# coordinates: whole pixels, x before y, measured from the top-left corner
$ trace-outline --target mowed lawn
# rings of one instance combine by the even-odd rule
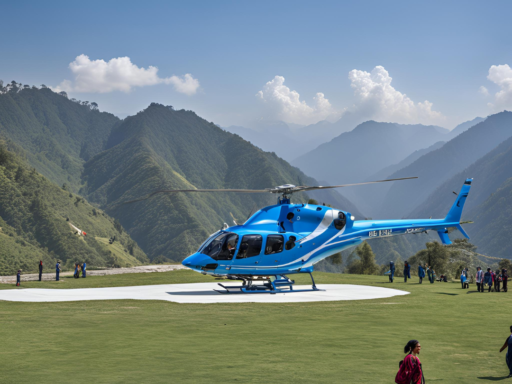
[[[428,382],[475,383],[500,380],[508,374],[505,362],[505,352],[499,353],[512,325],[512,293],[477,293],[474,285],[463,291],[458,283],[417,284],[417,277],[406,284],[398,277],[394,284],[387,283],[387,277],[314,273],[317,283],[343,283],[391,287],[410,291],[410,295],[378,300],[288,304],[177,304],[168,302],[127,300],[56,303],[22,303],[0,302],[0,383],[356,383],[393,383],[399,362],[403,357],[403,347],[409,339],[419,339],[423,348],[420,356]],[[26,282],[23,287],[69,288],[198,282],[212,279],[190,271],[106,276],[76,280],[65,277],[62,282]],[[308,276],[301,276],[298,281],[308,283]],[[0,284],[1,289],[14,287]]]

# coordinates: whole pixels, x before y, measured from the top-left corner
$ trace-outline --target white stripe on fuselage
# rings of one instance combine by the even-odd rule
[[[300,240],[299,243],[302,244],[315,238],[319,236],[326,231],[332,222],[333,220],[334,214],[334,210],[330,209],[331,210],[327,210],[321,222],[316,229],[307,236]]]

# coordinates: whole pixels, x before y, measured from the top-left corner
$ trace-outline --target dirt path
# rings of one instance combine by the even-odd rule
[[[102,270],[87,270],[87,276],[98,276],[122,274],[135,273],[144,273],[165,272],[182,269],[186,269],[184,266],[178,264],[174,265],[154,265],[140,266],[128,268],[117,268]],[[0,283],[9,284],[15,284],[16,280],[16,276],[0,276]],[[21,281],[36,281],[39,279],[38,274],[21,274]],[[42,274],[42,280],[46,281],[51,280],[55,280],[55,272]],[[61,272],[59,276],[72,276],[74,272],[68,271],[70,272]]]

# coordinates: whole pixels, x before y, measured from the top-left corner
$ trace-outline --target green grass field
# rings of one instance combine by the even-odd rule
[[[168,302],[127,300],[62,303],[22,303],[0,302],[0,383],[264,383],[269,382],[292,383],[393,383],[404,346],[409,339],[418,338],[423,348],[420,356],[428,382],[461,383],[481,383],[500,380],[508,374],[505,362],[505,352],[499,354],[499,349],[508,335],[511,318],[512,293],[477,293],[474,285],[463,291],[457,283],[418,284],[414,277],[411,283],[395,282],[392,287],[410,291],[411,295],[366,301],[284,304],[177,304]],[[214,281],[191,271],[106,276],[83,279],[64,278],[62,282],[26,282],[23,287],[63,288],[117,286]],[[386,277],[315,273],[316,283],[345,283],[390,287]],[[296,280],[306,284],[310,277],[302,276]],[[0,284],[1,289],[14,287]]]

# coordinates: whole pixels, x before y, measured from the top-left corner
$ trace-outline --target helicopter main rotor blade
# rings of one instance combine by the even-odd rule
[[[340,185],[330,186],[324,186],[302,187],[297,187],[301,189],[299,189],[293,192],[298,192],[316,190],[339,188],[351,186],[365,185],[369,184],[373,184],[387,182],[403,180],[416,179],[419,177],[405,177],[407,178],[402,178],[390,179],[374,181],[358,183]]]

